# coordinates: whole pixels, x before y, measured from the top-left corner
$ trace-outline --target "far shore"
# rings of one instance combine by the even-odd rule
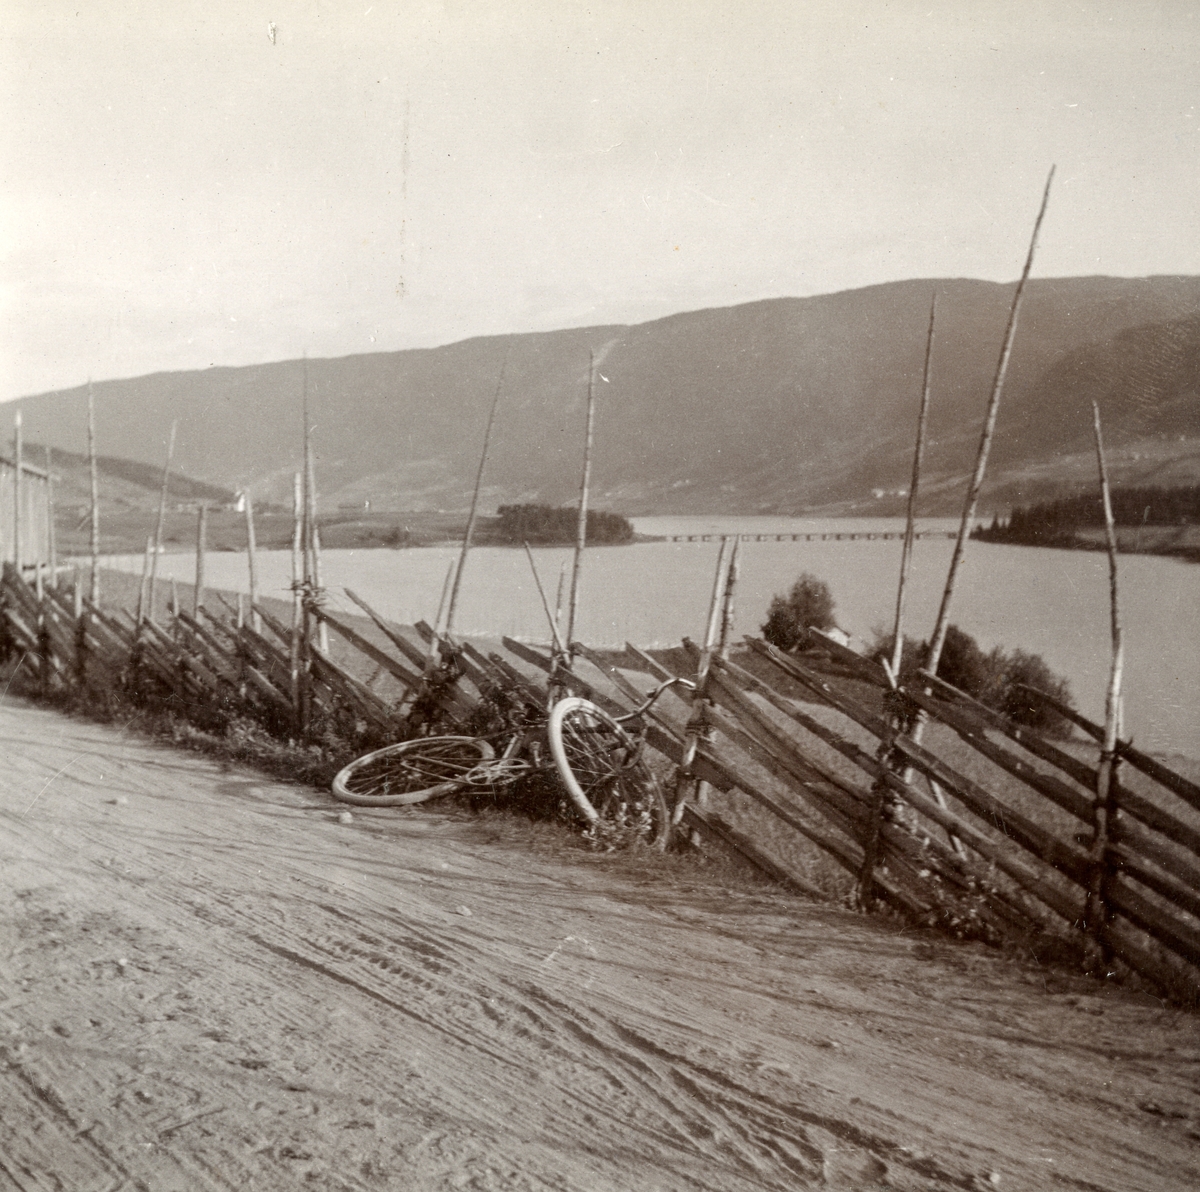
[[[1200,526],[1148,526],[1116,526],[1117,549],[1120,554],[1137,554],[1179,558],[1187,562],[1200,563]],[[1102,551],[1107,549],[1104,529],[1098,527],[1079,528],[1072,533],[1043,538],[1028,538],[1004,528],[995,529],[981,527],[972,533],[972,540],[1003,545],[1075,550]]]

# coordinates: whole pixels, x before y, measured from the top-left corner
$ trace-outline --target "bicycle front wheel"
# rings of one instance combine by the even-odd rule
[[[557,701],[550,715],[548,730],[549,744],[558,772],[575,806],[596,832],[615,845],[631,838],[642,839],[659,850],[665,849],[670,835],[670,814],[660,786],[641,756],[640,744],[597,705],[578,696]]]
[[[466,784],[466,777],[473,768],[493,757],[492,747],[482,739],[466,736],[438,736],[415,739],[383,748],[359,758],[339,772],[332,785],[332,793],[338,800],[356,805],[377,807],[415,804],[459,790]]]

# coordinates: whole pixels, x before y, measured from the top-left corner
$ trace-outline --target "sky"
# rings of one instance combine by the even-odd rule
[[[5,0],[0,10],[0,401],[95,380],[163,371],[432,346],[478,335],[645,321],[675,312],[788,295],[813,295],[911,277],[1016,278],[1050,166],[1057,169],[1034,269],[1035,276],[1200,274],[1200,2],[1029,0],[610,0],[392,0]]]

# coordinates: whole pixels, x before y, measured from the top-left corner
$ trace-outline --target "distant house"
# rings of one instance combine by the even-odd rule
[[[17,516],[16,468],[13,459],[0,456],[0,559],[10,562],[19,562],[24,570],[39,562],[49,563],[51,559],[52,531],[50,512],[50,483],[48,473],[22,461],[21,480],[19,487],[20,517]]]

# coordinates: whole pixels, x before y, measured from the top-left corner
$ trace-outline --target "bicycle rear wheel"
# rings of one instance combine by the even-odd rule
[[[494,757],[492,747],[482,739],[466,736],[440,736],[414,739],[380,749],[357,759],[338,773],[332,785],[332,794],[340,801],[362,806],[391,806],[415,804],[459,790],[466,784],[466,776],[475,766]]]
[[[549,745],[562,781],[580,814],[606,839],[616,844],[631,838],[643,839],[655,849],[665,850],[671,831],[670,815],[661,787],[641,756],[640,744],[598,706],[578,696],[557,701],[550,715],[548,730]]]

